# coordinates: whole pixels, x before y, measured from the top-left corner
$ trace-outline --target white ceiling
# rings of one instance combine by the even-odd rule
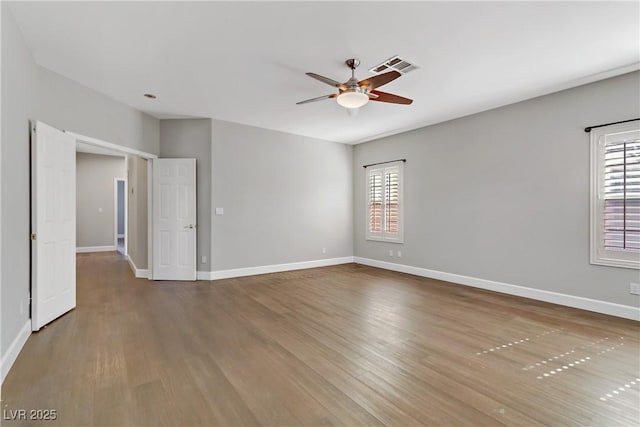
[[[638,69],[640,46],[639,2],[353,2],[349,3],[329,2],[234,2],[20,2],[10,6],[36,61],[43,66],[159,118],[194,116],[214,118],[340,142],[355,143],[477,112],[607,77]],[[304,75],[308,70],[344,82],[350,75],[342,61],[354,56],[363,62],[356,75],[361,79],[370,74],[366,70],[397,53],[422,67],[381,88],[415,100],[411,106],[369,102],[356,117],[350,117],[332,99],[296,107],[295,102],[333,92],[332,88]],[[149,100],[141,95],[146,92],[156,93],[159,99]]]

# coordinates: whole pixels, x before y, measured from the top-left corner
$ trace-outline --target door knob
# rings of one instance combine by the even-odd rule
[[[193,229],[196,227],[192,224],[188,224],[190,225],[186,225],[183,227],[189,229]]]

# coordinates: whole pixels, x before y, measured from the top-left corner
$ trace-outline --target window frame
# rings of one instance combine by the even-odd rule
[[[590,174],[590,264],[635,269],[640,269],[640,251],[622,250],[605,249],[603,244],[604,232],[602,225],[604,221],[604,198],[602,194],[604,185],[604,148],[608,141],[623,133],[640,132],[640,122],[630,122],[605,126],[591,130],[590,141],[590,153],[591,157]]]
[[[382,165],[365,167],[365,195],[366,199],[365,204],[365,239],[369,241],[373,241],[404,244],[404,161],[397,161]],[[387,189],[386,185],[384,184],[386,171],[390,169],[397,169],[399,186],[398,197],[398,207],[399,211],[398,220],[398,234],[391,234],[384,230],[380,232],[374,232],[370,231],[369,215],[370,179],[371,172],[382,170],[383,182],[382,201],[382,223],[384,228],[386,215],[386,207],[384,201],[386,199]]]

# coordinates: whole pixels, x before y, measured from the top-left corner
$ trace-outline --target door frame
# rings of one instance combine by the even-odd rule
[[[87,136],[66,130],[62,131],[76,138],[77,141],[97,147],[104,148],[121,153],[127,156],[135,156],[147,160],[147,190],[148,236],[148,273],[149,271],[148,279],[153,280],[152,274],[153,250],[153,238],[152,234],[153,228],[153,184],[152,180],[153,174],[153,161],[159,157],[157,155],[98,139],[93,137]],[[125,200],[128,199],[128,191]],[[125,237],[125,244],[127,244],[127,240]]]
[[[114,182],[114,245],[117,251],[119,237],[118,228],[119,205],[118,194],[118,183],[123,181],[124,185],[124,252],[123,256],[128,257],[128,189],[128,177],[115,177]],[[126,156],[124,160],[126,162]]]

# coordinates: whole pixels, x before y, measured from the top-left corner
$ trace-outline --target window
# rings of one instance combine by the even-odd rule
[[[640,123],[632,122],[598,128],[591,131],[591,186],[591,264],[597,264],[640,269]]]
[[[403,162],[396,162],[384,166],[367,168],[367,215],[366,222],[367,226],[366,239],[375,240],[403,243],[402,204],[402,184]]]

